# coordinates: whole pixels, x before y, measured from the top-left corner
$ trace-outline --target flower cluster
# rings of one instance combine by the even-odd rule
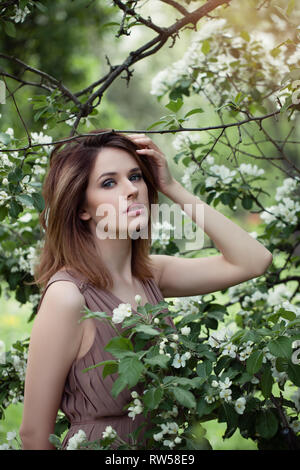
[[[158,243],[162,248],[166,248],[167,247],[172,236],[172,231],[174,231],[175,227],[167,222],[166,220],[162,223],[159,222],[153,223],[153,229],[151,237],[153,245]]]
[[[134,398],[133,402],[133,406],[131,406],[127,409],[129,410],[128,416],[134,420],[137,414],[141,414],[143,411],[143,405],[138,396],[137,392],[133,391],[131,394],[132,398]]]
[[[78,450],[82,444],[86,442],[87,441],[87,437],[85,432],[81,429],[69,439],[68,442],[66,449],[67,450]]]
[[[180,432],[184,431],[183,430],[179,428],[178,424],[175,422],[168,422],[166,423],[162,423],[159,425],[161,429],[161,431],[153,435],[154,440],[157,441],[163,441],[163,445],[171,449],[173,449],[174,448],[176,444],[180,444],[182,440],[179,436]],[[166,439],[166,435],[169,435],[168,439]]]
[[[17,450],[21,448],[21,445],[17,435],[17,432],[15,431],[9,431],[11,432],[7,432],[6,438],[7,442],[1,445],[0,446],[0,450]]]
[[[300,177],[295,177],[295,179],[290,178],[286,178],[281,186],[276,189],[276,193],[275,198],[278,204],[267,207],[265,211],[261,214],[261,219],[264,220],[267,225],[276,220],[276,225],[279,229],[289,225],[295,226],[297,223],[297,215],[300,211],[300,202],[297,200],[295,200],[290,197],[296,189],[300,181]]]

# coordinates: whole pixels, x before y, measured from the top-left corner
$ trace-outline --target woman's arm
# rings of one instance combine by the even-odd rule
[[[180,183],[175,180],[164,194],[181,207],[192,219],[213,241],[226,261],[231,264],[243,268],[251,273],[259,275],[265,271],[272,261],[272,253],[243,229],[233,222],[228,218],[185,189]]]
[[[57,281],[49,286],[46,293],[33,326],[29,348],[25,384],[24,406],[23,417],[20,432],[23,450],[54,450],[55,448],[49,441],[49,436],[54,433],[56,417],[59,408],[67,374],[78,352],[81,343],[83,331],[79,321],[84,303],[84,299],[75,284],[68,281]]]
[[[165,157],[161,150],[154,144],[150,138],[144,135],[131,135],[132,140],[142,147],[137,153],[148,156],[156,176],[158,189],[180,207],[214,242],[222,254],[203,258],[189,259],[164,255],[152,255],[151,258],[160,273],[159,286],[165,297],[198,295],[218,291],[245,281],[263,274],[272,261],[272,253],[240,227],[225,216],[204,202],[184,188],[171,174]]]

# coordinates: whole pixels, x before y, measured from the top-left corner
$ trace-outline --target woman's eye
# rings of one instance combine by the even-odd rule
[[[114,181],[113,179],[108,179],[110,180],[106,180],[102,183],[102,187],[111,187],[110,184],[111,183],[115,182]],[[142,178],[142,174],[140,173],[136,174],[135,174],[130,177],[130,178],[134,178],[137,177],[137,179],[141,179]]]

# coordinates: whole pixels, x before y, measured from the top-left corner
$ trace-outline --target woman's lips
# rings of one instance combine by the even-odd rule
[[[134,204],[128,207],[130,208],[127,209],[127,213],[133,215],[137,212],[141,213],[144,208],[144,205],[142,204]]]

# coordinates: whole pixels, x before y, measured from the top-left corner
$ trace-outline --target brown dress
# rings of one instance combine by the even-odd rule
[[[61,401],[60,408],[70,422],[70,428],[63,442],[63,449],[66,449],[69,439],[81,429],[85,432],[89,441],[93,441],[102,438],[102,433],[107,426],[111,426],[125,442],[130,442],[127,435],[135,430],[145,419],[142,413],[137,415],[134,420],[128,416],[128,410],[123,407],[132,401],[131,392],[127,387],[115,398],[111,395],[111,388],[118,375],[114,374],[102,377],[103,365],[84,373],[81,370],[105,360],[113,359],[112,355],[104,350],[105,345],[117,334],[108,322],[93,318],[96,332],[94,341],[88,352],[82,357],[73,362],[67,376]],[[112,311],[123,301],[107,290],[96,287],[83,278],[79,278],[67,271],[57,271],[49,280],[40,300],[39,307],[47,289],[53,282],[61,280],[74,282],[84,297],[86,306],[92,311],[103,311],[112,315]],[[162,294],[154,279],[149,279],[142,282],[148,302],[154,305],[164,299]],[[138,384],[134,389],[142,396],[143,391]],[[171,318],[167,317],[168,324],[174,326]],[[139,436],[139,441],[143,436],[143,432]]]

